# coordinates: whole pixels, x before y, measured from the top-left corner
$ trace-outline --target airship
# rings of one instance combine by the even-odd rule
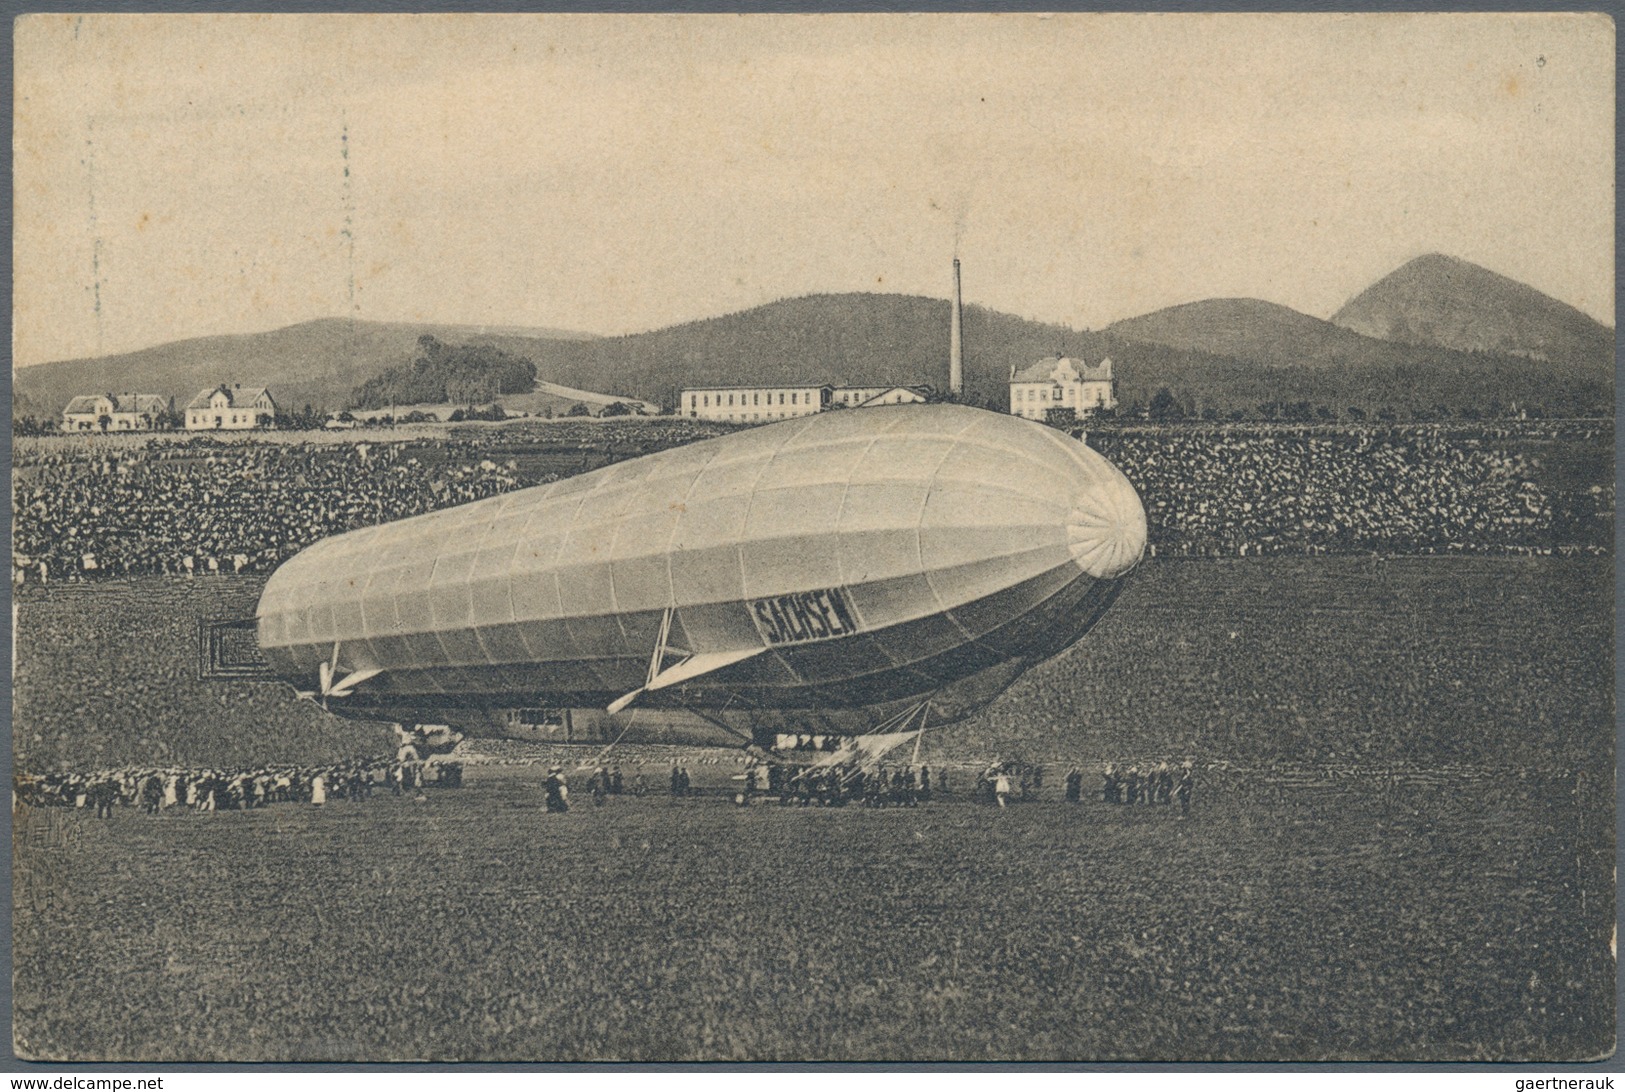
[[[260,651],[274,674],[343,716],[488,731],[524,708],[593,710],[604,731],[626,732],[641,715],[651,724],[701,724],[766,748],[788,731],[856,736],[917,717],[942,726],[981,710],[1026,670],[1077,643],[1105,613],[1144,554],[1147,527],[1142,502],[1123,473],[1087,445],[1040,423],[950,403],[850,409],[777,422],[629,460],[560,481],[328,538],[293,556],[272,574],[258,603],[255,626]]]

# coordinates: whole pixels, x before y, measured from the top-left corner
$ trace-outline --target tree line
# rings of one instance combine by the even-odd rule
[[[378,409],[395,405],[452,402],[470,406],[493,403],[503,395],[534,391],[538,369],[531,360],[489,345],[447,345],[427,333],[418,339],[418,355],[408,364],[394,367],[356,387],[351,396],[352,409]]]

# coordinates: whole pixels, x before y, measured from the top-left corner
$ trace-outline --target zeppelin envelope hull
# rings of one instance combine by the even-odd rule
[[[927,695],[1004,664],[1036,662],[1066,648],[1104,609],[1145,546],[1144,513],[1128,481],[1100,455],[1052,429],[1006,416],[952,406],[903,406],[817,415],[647,456],[564,481],[325,540],[291,559],[268,582],[258,610],[259,646],[277,673],[307,688],[317,677],[362,679],[329,706],[359,716],[462,706],[603,705],[643,688],[641,703],[703,709],[864,708]],[[666,664],[713,667],[662,687]]]

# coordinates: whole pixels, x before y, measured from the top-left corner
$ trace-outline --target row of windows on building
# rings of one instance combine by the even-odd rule
[[[863,387],[803,386],[788,387],[740,387],[696,388],[683,391],[679,403],[681,414],[693,418],[736,422],[778,420],[815,414],[836,406],[852,408],[926,401],[926,389],[911,387]]]
[[[746,405],[761,406],[764,391],[738,392],[738,397],[740,408]],[[778,406],[784,406],[787,392],[790,400],[789,405],[793,407],[797,406],[801,391],[777,391],[777,402]],[[700,407],[711,409],[712,393],[702,392],[698,397]],[[727,392],[726,397],[726,405],[732,408],[735,404],[735,392]],[[717,408],[722,408],[724,396],[721,392],[715,394]],[[774,392],[766,392],[768,406],[774,405]],[[699,408],[694,405],[695,395],[690,395],[690,408]],[[809,406],[813,404],[810,395],[802,405]]]

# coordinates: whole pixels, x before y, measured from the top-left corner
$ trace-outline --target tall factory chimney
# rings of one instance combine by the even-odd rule
[[[962,362],[962,313],[960,267],[959,258],[953,259],[953,290],[950,337],[949,391],[952,396],[957,397],[962,394],[963,385]]]

